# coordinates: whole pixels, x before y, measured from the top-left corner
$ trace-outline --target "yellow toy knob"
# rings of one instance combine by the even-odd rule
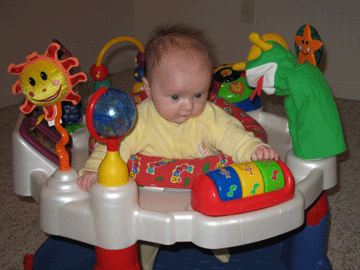
[[[230,165],[236,172],[238,175],[241,183],[242,189],[242,196],[243,198],[255,195],[264,193],[264,183],[262,175],[260,171],[256,165],[252,162],[248,162],[246,163],[234,164]]]
[[[98,174],[98,183],[103,186],[110,187],[116,187],[124,185],[129,182],[129,174],[128,169],[126,164],[120,156],[119,151],[107,151],[106,155],[99,167]]]

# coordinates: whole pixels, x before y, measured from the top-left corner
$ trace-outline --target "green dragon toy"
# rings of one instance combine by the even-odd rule
[[[290,52],[284,39],[279,34],[267,34],[260,37],[257,33],[253,33],[249,36],[249,40],[254,44],[251,49],[247,63],[244,62],[235,64],[234,69],[242,70],[246,68],[246,75],[248,84],[252,87],[256,87],[254,94],[260,94],[261,89],[268,94],[273,94],[281,96],[286,96],[284,101],[286,110],[289,120],[289,128],[292,139],[294,155],[303,159],[318,159],[333,156],[345,151],[346,148],[341,123],[334,99],[327,83],[322,73],[317,67],[307,63],[297,63],[297,59],[295,55]]]

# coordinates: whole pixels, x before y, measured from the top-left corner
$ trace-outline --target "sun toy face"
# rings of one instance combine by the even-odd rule
[[[36,105],[42,106],[51,103],[56,103],[64,98],[67,92],[67,85],[66,78],[59,68],[55,64],[48,62],[43,61],[39,61],[30,66],[23,71],[20,77],[20,83],[22,91],[30,102]]]
[[[19,65],[11,64],[8,69],[8,72],[12,74],[20,75],[19,80],[14,84],[12,90],[14,95],[22,92],[25,94],[26,98],[25,104],[20,107],[20,110],[26,114],[30,113],[34,109],[36,105],[44,107],[45,115],[45,119],[49,121],[54,119],[55,115],[55,104],[64,100],[70,101],[74,104],[76,104],[80,101],[80,97],[72,91],[72,88],[79,82],[88,80],[83,72],[71,76],[69,70],[73,67],[78,65],[78,60],[73,57],[67,58],[66,60],[60,61],[57,56],[57,52],[60,48],[60,45],[56,43],[52,43],[48,48],[44,55],[39,55],[35,52],[30,54],[26,57],[27,61]]]

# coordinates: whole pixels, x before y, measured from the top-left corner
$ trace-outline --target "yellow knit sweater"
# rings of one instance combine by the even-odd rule
[[[186,122],[179,125],[168,121],[160,116],[156,110],[151,99],[148,98],[137,106],[138,116],[137,120],[131,132],[122,139],[119,150],[121,156],[126,163],[131,156],[138,153],[149,156],[159,157],[163,157],[171,159],[188,159],[197,158],[218,153],[220,151],[229,156],[237,163],[250,161],[250,155],[255,148],[260,145],[268,145],[263,143],[250,132],[246,131],[240,121],[226,113],[225,111],[213,103],[207,102],[203,113],[197,117],[188,119]],[[97,143],[92,154],[81,171],[80,175],[88,171],[97,171],[100,164],[106,153],[106,145]]]

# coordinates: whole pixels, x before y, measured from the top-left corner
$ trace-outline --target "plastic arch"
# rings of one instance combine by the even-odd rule
[[[102,64],[102,60],[106,52],[114,45],[121,42],[130,42],[134,44],[138,47],[139,51],[143,53],[145,52],[145,50],[143,46],[139,41],[134,38],[127,36],[121,36],[116,38],[115,38],[108,42],[101,50],[97,58],[96,65],[98,67]]]

